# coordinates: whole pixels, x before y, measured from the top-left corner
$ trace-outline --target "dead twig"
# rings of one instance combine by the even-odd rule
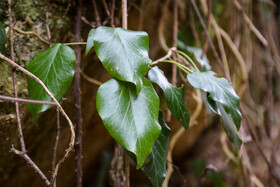
[[[60,128],[60,114],[58,108],[56,109],[57,115],[57,121],[56,126],[57,124],[56,131],[56,136],[54,145],[53,149],[52,164],[52,172],[53,174],[55,170],[56,160],[57,154],[57,150],[59,139],[61,126]],[[52,179],[52,186],[55,187],[56,187],[56,179]]]
[[[52,39],[50,30],[49,25],[49,10],[50,12],[49,8],[50,10],[49,5],[49,0],[46,0],[46,27],[49,43],[50,47],[52,44],[51,38]]]
[[[238,11],[240,11],[242,16],[244,20],[247,24],[250,29],[257,37],[262,43],[263,45],[267,47],[268,46],[268,42],[267,41],[258,30],[254,25],[247,15],[246,14],[237,0],[232,0],[233,4],[234,4]]]
[[[76,60],[76,67],[74,81],[74,90],[76,121],[76,132],[75,147],[74,145],[76,157],[75,155],[76,161],[76,187],[82,187],[82,178],[83,174],[82,165],[82,122],[81,101],[81,96],[80,75],[81,54],[81,48],[80,44],[75,46]],[[76,0],[77,4],[76,14],[75,21],[75,39],[77,42],[81,42],[81,21],[82,9],[83,3],[82,5],[82,0]],[[93,0],[94,6],[96,8],[95,0]]]
[[[211,38],[208,32],[205,24],[203,20],[196,4],[194,0],[190,0],[193,6],[198,18],[199,18],[200,23],[202,26],[204,30],[204,32],[209,41],[210,46],[215,57],[222,71],[225,75],[226,76],[225,72],[224,71],[222,63],[218,54],[212,40],[211,39]],[[229,78],[227,77],[226,77],[227,79]]]
[[[168,183],[173,172],[172,157],[172,153],[175,146],[178,140],[182,135],[185,131],[184,127],[180,127],[180,128],[173,136],[170,141],[168,153],[167,159],[169,162],[167,167],[167,171],[166,178],[164,182],[163,187],[168,187]],[[189,128],[190,128],[194,125],[196,120],[200,113],[202,109],[203,104],[202,102],[200,90],[196,89],[194,94],[193,95],[194,100],[198,103],[197,104],[193,114],[191,116],[189,124]]]
[[[13,30],[21,34],[26,35],[31,35],[36,37],[42,42],[47,45],[49,45],[49,42],[41,37],[40,35],[32,31],[23,31],[18,28],[13,28]]]
[[[35,100],[25,99],[12,97],[4,96],[0,96],[0,100],[2,100],[14,102],[19,102],[33,104],[47,105],[51,105],[56,106],[56,103],[52,102],[42,101]]]
[[[93,84],[98,86],[102,85],[102,82],[99,81],[92,78],[88,76],[81,70],[80,69],[80,73],[84,79]]]
[[[58,163],[56,166],[55,171],[52,178],[55,178],[61,165],[70,154],[70,153],[73,149],[75,140],[75,136],[74,127],[70,119],[67,115],[64,110],[56,99],[52,94],[41,80],[33,74],[22,67],[20,66],[12,60],[6,57],[2,54],[0,52],[0,59],[1,59],[9,63],[13,66],[17,68],[25,74],[27,75],[41,85],[46,92],[49,96],[56,104],[62,114],[66,119],[69,125],[71,133],[71,138],[69,143],[69,147],[66,150],[66,152],[62,158]]]

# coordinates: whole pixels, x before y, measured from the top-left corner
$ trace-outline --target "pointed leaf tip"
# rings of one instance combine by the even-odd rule
[[[233,120],[235,125],[236,125],[237,130],[239,130],[241,122],[241,114],[239,110],[239,98],[237,94],[235,92],[231,84],[224,78],[220,78],[214,77],[215,73],[211,71],[206,71],[208,72],[194,72],[187,75],[188,80],[191,85],[208,93],[209,93],[209,97],[215,101],[221,103],[223,106],[225,110]]]
[[[117,79],[135,84],[137,92],[137,94],[140,92],[143,86],[143,79],[145,75],[149,69],[149,66],[152,62],[148,55],[149,45],[149,38],[146,32],[126,30],[121,28],[114,28],[102,26],[102,27],[97,28],[94,34],[94,43],[95,51],[98,57],[102,63],[107,72]]]
[[[187,130],[188,128],[190,116],[189,117],[189,112],[186,107],[184,100],[184,89],[182,88],[177,88],[170,84],[162,71],[156,66],[157,67],[152,68],[148,73],[148,78],[153,82],[159,85],[163,91],[165,96],[166,102],[168,107],[172,113],[184,128]]]
[[[85,51],[85,55],[87,55],[89,51],[90,51],[93,46],[94,48],[94,34],[96,29],[91,29],[88,35],[86,47]]]
[[[161,127],[158,122],[159,103],[159,99],[151,84],[147,79],[143,79],[143,87],[140,93],[137,95],[134,85],[130,83],[117,80],[118,79],[111,79],[99,87],[97,94],[97,99],[96,104],[98,112],[104,124],[110,135],[126,149],[136,155],[137,161],[137,169],[141,168],[146,158],[152,152],[152,148],[161,131]]]
[[[27,64],[26,69],[32,73],[40,79],[47,87],[57,100],[60,100],[66,92],[70,86],[74,76],[75,68],[75,53],[70,47],[57,43],[47,50],[40,54],[32,61]],[[27,86],[29,94],[29,98],[33,100],[48,101],[52,101],[41,85],[38,84],[34,79],[28,78]],[[28,104],[27,107],[28,109],[34,117],[39,113],[45,111],[53,106],[47,105],[42,105]]]

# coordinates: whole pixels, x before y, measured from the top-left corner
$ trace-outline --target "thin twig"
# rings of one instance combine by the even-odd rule
[[[221,35],[228,45],[236,58],[241,70],[242,82],[238,92],[239,97],[242,97],[247,86],[248,82],[248,76],[246,67],[245,62],[242,56],[233,42],[229,36],[223,29],[219,27],[219,31]]]
[[[69,143],[69,147],[66,150],[66,152],[62,158],[58,163],[56,166],[55,171],[52,178],[55,178],[61,165],[66,159],[70,154],[70,153],[73,149],[75,140],[75,136],[74,127],[70,119],[67,115],[64,110],[56,99],[52,94],[41,80],[36,76],[27,70],[20,66],[16,63],[10,59],[6,57],[2,54],[0,52],[0,59],[1,59],[9,63],[13,66],[17,68],[25,74],[27,75],[41,85],[46,92],[49,96],[56,104],[62,114],[66,119],[69,125],[71,133],[71,138]]]
[[[106,13],[108,17],[109,15],[110,17],[110,12],[108,8],[108,6],[106,0],[102,0],[103,5]]]
[[[173,24],[172,41],[172,47],[176,49],[177,48],[178,28],[178,4],[177,0],[173,0]],[[177,68],[176,64],[172,64],[172,77],[171,81],[172,85],[176,87],[177,81]],[[171,121],[171,112],[172,111],[168,110],[167,111],[166,121],[169,122]],[[177,61],[177,53],[173,51],[172,55],[172,59],[175,61]]]
[[[128,26],[127,21],[127,0],[122,0],[122,27],[125,29],[127,29]]]
[[[76,138],[75,142],[76,162],[76,187],[82,187],[82,177],[83,173],[82,166],[82,122],[81,101],[81,96],[80,75],[81,54],[81,48],[80,44],[75,46],[76,58],[76,67],[74,81],[74,93],[75,101],[76,121]],[[81,26],[82,4],[82,0],[77,0],[77,5],[75,21],[75,38],[77,42],[81,42]],[[94,6],[96,8],[95,0],[93,0]]]
[[[258,151],[265,162],[268,168],[269,172],[272,177],[277,183],[279,186],[280,184],[280,179],[273,171],[273,167],[271,165],[264,152],[260,142],[259,143],[259,139],[257,137],[256,133],[253,128],[249,120],[248,119],[246,114],[244,110],[242,104],[240,107],[240,110],[244,120],[245,120],[245,123],[248,130],[253,139]]]
[[[115,0],[112,0],[112,4],[111,11],[110,19],[111,23],[110,22],[111,27],[115,27],[114,20],[115,4]]]
[[[207,38],[208,38],[210,46],[215,57],[219,65],[219,66],[224,74],[225,74],[221,60],[218,54],[211,38],[208,32],[205,24],[200,13],[196,4],[194,0],[190,0],[199,19],[200,23],[201,24],[203,28]],[[226,77],[227,79],[229,78],[227,77]]]
[[[18,150],[13,147],[9,150],[12,152],[18,155],[24,159],[36,172],[43,180],[47,186],[50,186],[50,182],[46,177],[42,171],[40,169],[32,160],[26,153]]]
[[[170,58],[173,52],[176,51],[176,48],[172,47],[173,48],[169,49],[168,53],[164,56],[156,60],[151,63],[151,66],[155,66],[156,65],[160,62],[169,58]]]
[[[52,39],[50,30],[49,25],[49,10],[50,12],[49,8],[50,10],[49,5],[49,0],[46,0],[46,27],[49,43],[50,47],[52,44],[52,40],[50,39]]]
[[[124,156],[125,164],[124,162],[125,166],[124,168],[125,176],[125,187],[130,187],[130,168],[129,155],[124,150]],[[128,17],[127,12],[127,0],[122,0],[122,26],[125,30],[126,29],[128,28],[128,24],[127,17]]]
[[[26,35],[31,35],[36,37],[42,42],[47,45],[49,45],[49,42],[44,39],[38,34],[32,31],[23,31],[18,28],[13,28],[13,30],[21,34]]]
[[[14,50],[13,33],[13,22],[11,6],[11,0],[8,0],[8,6],[9,18],[9,22],[10,46],[11,58],[14,62],[15,59],[14,54]],[[18,102],[15,102],[16,114],[18,130],[20,142],[21,148],[21,150],[24,154],[26,151],[23,134],[22,129],[21,121],[20,117],[19,108]],[[14,67],[12,68],[13,76],[13,81],[14,97],[17,98],[18,96],[17,88],[16,73],[16,68]]]
[[[59,139],[61,126],[60,128],[60,114],[58,108],[56,109],[57,113],[57,119],[56,136],[55,141],[53,149],[52,164],[52,172],[53,174],[55,170],[56,160],[57,154],[57,150]],[[56,179],[52,179],[52,186],[55,187],[56,187]]]
[[[172,157],[172,153],[175,146],[178,140],[182,135],[185,131],[184,127],[181,127],[174,135],[171,139],[170,141],[168,153],[167,160],[171,161],[168,164],[166,178],[164,182],[163,187],[168,187],[168,183],[173,172]],[[194,99],[197,103],[194,113],[191,116],[189,124],[189,128],[193,126],[194,125],[196,120],[200,113],[203,105],[202,101],[201,96],[200,90],[196,89],[195,92],[194,96],[193,94]]]
[[[12,97],[4,96],[0,96],[0,100],[2,100],[14,102],[19,102],[32,104],[47,105],[51,105],[56,106],[56,103],[52,102],[42,101],[35,100],[25,99]]]
[[[89,82],[93,84],[98,86],[102,85],[102,82],[99,81],[92,78],[88,76],[81,70],[80,71],[80,72],[83,78]]]
[[[162,48],[165,52],[168,52],[169,51],[169,47],[167,46],[166,41],[164,35],[164,27],[165,19],[164,19],[168,11],[169,6],[170,2],[170,0],[166,0],[163,6],[162,11],[161,17],[159,22],[158,31],[159,42]]]
[[[82,21],[83,22],[93,28],[95,28],[95,26],[96,28],[95,23],[92,23],[87,20],[83,15],[81,19]]]
[[[258,30],[254,25],[250,19],[246,14],[237,0],[232,0],[233,2],[233,3],[238,10],[239,11],[240,11],[244,20],[247,24],[250,29],[258,38],[262,43],[264,46],[268,46],[268,42],[267,41]]]
[[[95,0],[92,0],[92,3],[94,8],[94,12],[95,16],[96,26],[99,27],[102,25],[101,22],[100,16],[99,15],[97,6]]]

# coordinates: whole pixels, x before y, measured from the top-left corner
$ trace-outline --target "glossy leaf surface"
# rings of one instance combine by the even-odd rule
[[[94,34],[96,29],[91,29],[88,35],[86,47],[85,51],[85,55],[89,54],[88,53],[94,45]]]
[[[101,117],[106,128],[112,137],[126,149],[136,155],[137,161],[137,169],[141,168],[146,158],[151,153],[153,145],[160,133],[161,127],[158,122],[159,104],[159,99],[151,84],[147,79],[143,79],[143,87],[140,93],[137,96],[136,90],[133,84],[115,79],[111,79],[99,87],[97,94],[97,99],[96,104],[98,112]]]
[[[66,92],[70,86],[75,72],[75,53],[70,47],[57,43],[50,48],[46,51],[40,54],[32,61],[28,63],[26,67],[28,71],[29,71],[38,77],[47,87],[57,100],[60,100]],[[37,82],[30,78],[28,78],[28,84],[29,98],[33,100],[52,101],[45,91]],[[46,110],[52,107],[48,105],[40,105],[28,104],[27,107],[35,119],[37,114]]]
[[[167,105],[171,112],[187,131],[188,127],[190,117],[184,101],[184,89],[182,88],[177,88],[170,84],[164,74],[158,67],[154,67],[149,71],[148,76],[149,80],[159,85],[163,91],[165,96]]]
[[[224,128],[231,142],[233,142],[237,150],[239,150],[242,143],[242,141],[239,137],[236,131],[236,127],[235,129],[234,123],[232,119],[225,110],[222,104],[217,102],[217,107],[219,111],[220,114],[221,112],[221,116],[223,121]]]
[[[154,187],[161,187],[166,177],[166,162],[168,151],[168,143],[169,137],[171,132],[170,129],[164,121],[162,113],[160,111],[159,116],[159,122],[162,128],[162,130],[160,134],[153,147],[151,158],[150,162],[146,165],[142,167],[142,169],[146,175],[147,175]]]
[[[215,73],[211,71],[207,71],[209,72],[195,72],[188,74],[187,78],[191,85],[197,88],[209,93],[209,97],[215,101],[221,103],[223,106],[226,112],[232,118],[237,129],[241,128],[240,127],[241,119],[241,114],[239,110],[239,98],[237,94],[235,92],[231,84],[224,78],[220,78],[214,77]]]
[[[136,85],[137,95],[141,90],[143,86],[143,78],[147,72],[151,63],[151,61],[148,55],[149,45],[149,38],[146,32],[135,31],[127,30],[120,28],[112,28],[103,26],[96,29],[94,36],[94,43],[95,51],[98,57],[102,63],[107,72],[117,79],[124,81],[133,83]]]

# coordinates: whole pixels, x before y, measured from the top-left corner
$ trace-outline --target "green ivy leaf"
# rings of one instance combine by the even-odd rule
[[[158,138],[155,142],[152,152],[150,162],[143,166],[142,169],[146,175],[147,175],[154,187],[161,187],[166,177],[166,162],[168,151],[168,145],[169,137],[171,132],[170,129],[164,121],[162,113],[160,111],[159,116],[159,122],[162,128],[162,130]]]
[[[237,150],[239,150],[242,143],[242,141],[239,137],[236,131],[233,120],[232,119],[225,110],[222,104],[218,102],[216,102],[219,112],[220,114],[221,112],[221,117],[222,117],[225,130],[231,142],[233,142]]]
[[[5,54],[5,46],[7,42],[7,40],[5,28],[2,22],[0,22],[0,53]]]
[[[60,100],[66,92],[70,86],[75,72],[75,53],[70,47],[57,43],[47,50],[40,54],[32,61],[28,63],[26,67],[28,71],[29,71],[38,77],[48,88],[57,100]],[[37,82],[30,78],[28,78],[28,84],[29,98],[33,100],[52,101],[48,94],[44,90]],[[35,119],[37,114],[47,110],[53,106],[47,105],[42,105],[28,104],[27,106],[29,110]]]
[[[151,61],[148,55],[149,45],[149,38],[146,32],[135,31],[127,30],[120,28],[112,28],[103,26],[96,29],[94,36],[94,43],[95,51],[98,57],[109,74],[118,79],[123,81],[130,82],[134,83],[136,86],[137,94],[140,92],[143,86],[143,78],[147,72],[151,63]]]
[[[159,103],[159,99],[151,84],[147,79],[143,79],[143,88],[137,96],[135,88],[131,83],[120,81],[116,79],[112,79],[101,85],[97,92],[96,104],[98,112],[101,117],[106,128],[112,137],[126,149],[136,155],[137,161],[137,169],[141,168],[147,156],[151,153],[153,145],[160,133],[161,128],[158,122]]]
[[[88,53],[94,45],[94,34],[96,29],[91,29],[88,35],[86,47],[85,51],[85,55],[89,54]]]
[[[190,117],[184,101],[184,89],[182,88],[177,88],[170,84],[164,74],[158,67],[154,67],[149,71],[148,76],[149,80],[159,85],[163,91],[166,99],[167,105],[171,112],[186,130],[188,129],[189,121]]]
[[[195,72],[188,74],[187,78],[191,85],[197,88],[209,93],[209,97],[215,101],[221,103],[223,106],[225,110],[233,120],[236,127],[239,130],[241,122],[241,114],[239,110],[239,98],[237,94],[235,92],[231,84],[224,78],[220,78],[214,77],[215,73],[211,71],[207,71],[209,72]]]

